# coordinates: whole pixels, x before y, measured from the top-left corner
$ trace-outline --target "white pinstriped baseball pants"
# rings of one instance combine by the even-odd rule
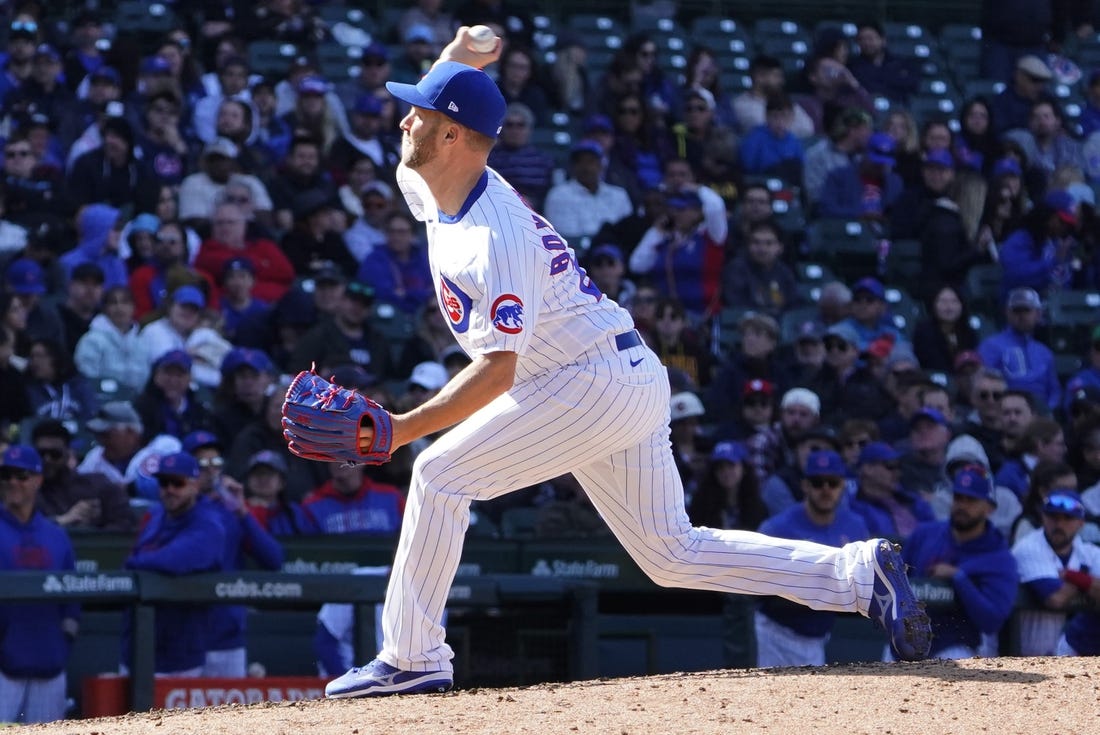
[[[665,368],[648,348],[640,345],[621,352],[595,348],[588,364],[574,365],[520,383],[438,439],[417,458],[383,613],[384,646],[378,658],[404,671],[452,670],[452,653],[440,621],[460,558],[472,500],[488,499],[572,472],[630,556],[657,585],[733,593],[781,596],[816,609],[866,613],[873,585],[873,543],[860,541],[839,549],[811,542],[776,539],[756,533],[692,527],[685,511],[682,485],[674,463],[669,438],[670,391]],[[629,361],[645,358],[634,368]]]

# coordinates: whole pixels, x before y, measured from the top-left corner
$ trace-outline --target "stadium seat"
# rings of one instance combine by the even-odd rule
[[[1089,347],[1091,340],[1091,332],[1100,320],[1100,293],[1092,291],[1060,290],[1051,292],[1047,297],[1047,328],[1049,336],[1047,344],[1054,353],[1083,354]]]
[[[887,280],[892,282],[905,283],[915,283],[920,276],[923,268],[922,259],[922,245],[920,241],[909,239],[893,240],[887,258]]]
[[[934,37],[926,27],[916,24],[893,21],[888,21],[883,24],[884,34],[891,49],[896,41],[907,39],[914,41],[934,41]]]
[[[973,313],[988,315],[998,322],[1001,320],[1000,297],[1002,278],[1003,274],[1001,266],[997,264],[975,265],[968,271],[964,284],[967,300]]]
[[[827,263],[844,282],[850,282],[875,273],[877,265],[877,254],[871,230],[859,221],[824,218],[810,223],[807,229],[807,254],[814,261]]]
[[[747,27],[733,19],[708,15],[696,17],[691,26],[691,37],[696,39],[713,38],[719,38],[737,39],[747,42],[751,40],[751,36]]]
[[[1054,363],[1056,372],[1060,381],[1063,385],[1082,369],[1083,365],[1083,360],[1079,355],[1070,353],[1055,353],[1054,358]]]
[[[344,23],[371,33],[375,30],[374,20],[368,13],[361,9],[348,7],[340,5],[333,5],[321,4],[318,8],[318,16],[331,27],[339,23]]]
[[[820,37],[824,32],[831,31],[838,31],[850,39],[854,39],[858,29],[856,24],[849,21],[835,20],[821,20],[814,28],[814,37]]]
[[[148,2],[140,0],[126,0],[120,2],[111,17],[117,32],[150,36],[164,35],[178,26],[178,21],[174,13],[166,4],[158,2]]]
[[[755,37],[770,36],[781,36],[798,37],[808,40],[809,35],[798,22],[788,18],[763,18],[756,21],[753,27],[753,33]]]
[[[917,322],[923,317],[924,311],[921,304],[904,290],[896,287],[885,288],[885,294],[889,311],[896,327],[906,336],[911,336]]]
[[[538,508],[519,507],[507,509],[501,513],[500,528],[501,536],[506,539],[530,539],[534,537],[538,513]]]
[[[968,24],[946,24],[940,29],[939,37],[941,45],[945,47],[968,46],[976,45],[982,38],[982,33],[980,27]]]
[[[248,58],[252,72],[263,75],[282,75],[286,73],[292,59],[300,53],[298,47],[293,44],[267,40],[253,41],[248,47]]]
[[[983,96],[990,99],[998,95],[1006,86],[1004,82],[996,80],[977,78],[966,80],[962,87],[964,98],[968,99],[979,96]]]
[[[724,357],[733,353],[738,347],[740,343],[738,324],[741,318],[749,309],[745,307],[738,307],[726,306],[721,309],[718,315],[718,351],[720,356]]]
[[[612,34],[620,36],[626,35],[626,29],[621,21],[613,17],[605,15],[580,13],[569,16],[568,27],[575,31],[582,32],[597,32],[605,35]]]
[[[827,265],[821,263],[798,260],[794,267],[796,277],[799,282],[821,284],[835,280],[835,275]]]

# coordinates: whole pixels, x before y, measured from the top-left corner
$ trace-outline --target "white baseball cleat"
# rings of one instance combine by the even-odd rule
[[[387,664],[378,659],[374,659],[365,666],[353,668],[341,676],[328,683],[325,690],[325,698],[347,698],[404,694],[439,693],[449,690],[453,684],[452,673],[444,671],[416,672],[403,671]]]

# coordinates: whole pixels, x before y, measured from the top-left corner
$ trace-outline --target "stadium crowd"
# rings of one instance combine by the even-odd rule
[[[422,230],[395,187],[403,109],[385,90],[385,80],[416,81],[460,25],[489,24],[506,40],[502,58],[490,69],[509,104],[491,163],[569,240],[595,286],[632,312],[643,336],[668,366],[673,385],[671,438],[692,522],[840,543],[879,535],[901,540],[914,576],[952,584],[959,604],[934,616],[936,657],[993,654],[1022,582],[1036,602],[1020,622],[1023,653],[1100,655],[1100,287],[1096,185],[1100,183],[1100,72],[1074,64],[1072,48],[1097,40],[1084,2],[986,2],[978,76],[991,93],[968,97],[950,114],[918,104],[932,76],[926,59],[894,52],[883,24],[867,21],[822,26],[796,59],[756,51],[731,90],[727,55],[687,38],[682,66],[668,65],[660,32],[628,32],[603,69],[593,35],[564,17],[551,32],[518,3],[420,1],[372,23],[373,36],[325,12],[330,2],[205,2],[196,22],[183,2],[159,6],[179,21],[159,32],[132,32],[106,14],[80,10],[58,20],[37,2],[15,4],[0,65],[3,176],[0,182],[0,419],[5,447],[0,465],[0,569],[73,568],[72,547],[62,529],[135,534],[127,568],[176,574],[282,565],[281,537],[314,534],[397,532],[417,443],[400,449],[388,465],[364,468],[306,462],[288,453],[278,421],[288,378],[310,366],[400,412],[425,401],[467,363],[436,301]],[[54,719],[78,611],[46,605],[0,608],[0,701],[46,702],[42,709],[0,711],[0,720]],[[569,476],[475,506],[472,533],[556,538],[610,533]],[[244,675],[244,608],[158,613],[158,673]],[[755,613],[761,665],[821,664],[832,618],[769,599]],[[338,79],[324,51],[353,46]],[[273,44],[294,50],[272,62],[260,52]],[[1083,102],[1071,117],[1065,91]]]

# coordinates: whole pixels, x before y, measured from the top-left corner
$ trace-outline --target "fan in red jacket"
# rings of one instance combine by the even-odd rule
[[[314,519],[322,533],[333,533],[395,534],[399,530],[404,509],[404,498],[398,489],[391,485],[376,482],[365,475],[363,465],[348,466],[334,463],[329,464],[331,479],[310,493],[302,502],[303,511]]]
[[[282,251],[274,242],[262,238],[251,240],[245,239],[247,223],[245,215],[236,204],[224,203],[216,207],[212,221],[212,236],[203,242],[195,261],[195,267],[217,281],[223,272],[226,262],[237,257],[244,257],[252,262],[256,273],[255,298],[268,303],[275,303],[287,292],[296,275],[293,267]]]

